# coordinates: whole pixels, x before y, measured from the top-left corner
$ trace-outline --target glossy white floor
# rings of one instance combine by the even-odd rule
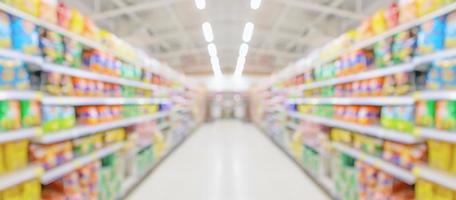
[[[329,199],[306,175],[275,146],[252,125],[236,121],[221,121],[205,125],[195,132],[193,136],[181,146],[128,197],[129,200],[143,200],[147,199],[168,200],[295,200],[307,199],[312,200],[324,200]]]

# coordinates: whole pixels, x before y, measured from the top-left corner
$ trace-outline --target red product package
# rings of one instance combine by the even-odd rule
[[[60,2],[58,5],[57,10],[57,24],[62,27],[68,29],[69,27],[71,16],[71,11],[64,3]]]
[[[385,12],[385,17],[388,30],[389,29],[391,29],[399,25],[399,16],[400,18],[399,8],[397,4],[398,3],[392,3]]]

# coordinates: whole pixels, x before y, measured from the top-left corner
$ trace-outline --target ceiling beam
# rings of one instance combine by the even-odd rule
[[[97,21],[116,17],[121,16],[126,14],[139,12],[151,9],[159,8],[167,6],[171,4],[186,1],[184,0],[158,0],[156,1],[146,1],[145,3],[141,3],[114,9],[95,14],[91,15],[90,18]]]
[[[287,5],[317,12],[325,13],[357,21],[359,21],[363,20],[367,18],[367,16],[362,14],[342,9],[332,7],[319,4],[315,3],[313,3],[309,1],[287,0],[272,0],[270,1],[275,1]]]

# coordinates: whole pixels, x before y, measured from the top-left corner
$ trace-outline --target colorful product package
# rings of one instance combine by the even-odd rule
[[[447,15],[447,17],[445,31],[445,48],[452,48],[456,47],[456,11],[454,11]]]
[[[13,0],[13,5],[23,11],[29,14],[34,16],[38,16],[39,14],[39,12],[40,0]]]
[[[59,127],[62,129],[66,129],[74,127],[76,124],[76,115],[74,107],[70,106],[65,106],[61,108],[60,113]]]
[[[74,9],[72,9],[71,12],[71,17],[68,29],[73,32],[78,34],[82,34],[82,33],[84,29],[84,17],[78,10]]]
[[[57,12],[57,24],[62,27],[68,29],[70,24],[71,15],[71,11],[64,3],[60,2],[58,3]]]
[[[454,131],[456,131],[456,101],[438,101],[436,104],[436,128],[443,130]]]
[[[3,12],[0,12],[0,47],[3,48],[11,48],[12,44],[11,37],[11,31],[10,24],[9,15]]]
[[[453,200],[454,198],[454,194],[452,190],[444,187],[442,186],[436,186],[435,190],[434,188],[434,193],[433,198],[437,200]]]
[[[39,14],[39,18],[40,18],[48,22],[55,24],[57,23],[57,8],[58,4],[57,0],[40,0]]]
[[[395,129],[402,132],[413,133],[414,127],[414,107],[412,106],[398,106],[394,109],[396,109],[395,113],[396,111],[397,120]]]
[[[27,140],[23,140],[21,141],[17,141],[9,142],[4,144],[4,155],[6,168],[8,171],[12,171],[26,167],[28,163],[28,142]]]
[[[12,43],[13,49],[28,54],[33,55],[37,55],[39,52],[39,36],[37,27],[32,23],[15,16],[11,16],[11,23]]]
[[[417,38],[418,38],[418,46],[417,48],[420,55],[428,54],[437,51],[442,50],[444,47],[444,40],[445,36],[444,35],[445,33],[446,17],[444,16],[440,17],[438,17],[432,20],[430,20],[422,24],[420,27]]]
[[[395,119],[397,118],[396,113],[394,107],[390,106],[383,106],[381,109],[381,118],[380,122],[382,126],[388,129],[393,129],[396,127],[395,123],[396,123]]]
[[[2,174],[7,171],[6,168],[5,160],[4,155],[5,157],[4,152],[4,148],[3,144],[0,144],[0,174]]]
[[[385,10],[383,9],[379,9],[372,17],[372,29],[375,35],[376,34],[380,34],[386,31],[387,29],[387,24],[385,18]]]
[[[395,80],[395,94],[398,95],[403,95],[407,94],[412,91],[413,91],[414,87],[413,74],[408,72],[403,72],[401,73],[397,73],[393,75]]]
[[[64,59],[66,63],[67,64],[72,67],[75,68],[80,68],[82,63],[82,45],[78,42],[66,37],[63,39],[64,45]]]
[[[397,64],[405,62],[412,60],[411,59],[415,54],[415,53],[417,46],[417,37],[416,35],[417,29],[415,28],[409,30],[398,33],[393,36],[393,44],[392,49],[393,61],[396,65]]]
[[[400,0],[398,1],[400,17],[399,18],[400,23],[404,23],[415,19],[418,17],[418,10],[416,0]]]
[[[61,91],[60,91],[62,95],[69,96],[74,96],[75,94],[74,88],[72,80],[72,77],[70,76],[63,75],[60,80],[60,87]]]
[[[41,51],[42,55],[46,61],[53,62],[53,63],[62,64],[64,60],[64,47],[62,39],[62,36],[58,33],[51,31],[46,30],[44,29],[40,29],[40,40],[39,44]]]
[[[444,142],[432,140],[428,140],[428,161],[430,166],[440,170],[449,171],[452,163],[451,161],[453,152],[452,145],[451,143]]]
[[[415,121],[416,125],[420,126],[429,127],[433,127],[435,123],[435,114],[436,102],[433,100],[421,100],[423,101],[418,101],[416,102]]]
[[[444,2],[444,0],[416,0],[417,6],[418,16],[424,16],[436,10],[442,6],[443,6]]]
[[[36,180],[30,180],[22,184],[22,195],[24,200],[37,200],[41,199],[41,184],[39,180],[35,179]]]
[[[61,89],[60,85],[61,81],[63,75],[59,73],[51,72],[47,72],[49,73],[46,73],[45,85],[44,87],[46,92],[52,95],[61,95],[62,90]]]
[[[389,65],[392,61],[392,50],[393,38],[389,37],[384,40],[377,42],[374,47],[375,63],[376,67],[384,67]]]
[[[43,122],[42,126],[44,132],[51,132],[59,130],[59,121],[58,121],[60,117],[61,107],[55,106],[42,106]]]
[[[21,90],[28,89],[30,86],[30,78],[25,68],[22,64],[21,62],[7,59],[0,59],[0,89],[7,90],[13,89],[17,89]]]
[[[388,29],[391,29],[399,25],[399,15],[400,17],[399,11],[399,7],[397,3],[392,3],[385,12],[385,16],[386,24]]]
[[[455,89],[456,87],[456,60],[454,59],[445,59],[447,60],[442,60],[434,62],[432,65],[426,78],[426,87],[429,89]]]
[[[82,106],[76,108],[77,119],[78,123],[86,125],[95,124],[97,124],[99,121],[99,115],[95,106]]]
[[[28,127],[37,126],[41,124],[41,109],[40,104],[38,101],[30,100],[23,100],[20,102],[21,110],[21,118],[22,126],[24,127]]]
[[[425,200],[434,199],[433,196],[433,183],[426,181],[422,179],[418,179],[416,182],[415,188],[415,192],[416,200]]]
[[[21,124],[20,117],[20,106],[18,101],[6,100],[4,101],[0,101],[0,130],[5,131],[16,129],[20,128]]]

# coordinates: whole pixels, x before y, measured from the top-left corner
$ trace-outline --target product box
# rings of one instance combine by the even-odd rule
[[[0,130],[5,131],[21,128],[20,111],[20,106],[18,101],[13,101],[7,100],[5,101],[0,101]]]
[[[11,25],[12,39],[13,49],[27,54],[34,55],[38,55],[39,51],[39,39],[38,28],[32,23],[15,16],[11,16]]]
[[[444,48],[444,44],[446,19],[445,15],[426,22],[421,25],[418,34],[418,53],[421,55],[428,54],[437,51],[441,50]]]

